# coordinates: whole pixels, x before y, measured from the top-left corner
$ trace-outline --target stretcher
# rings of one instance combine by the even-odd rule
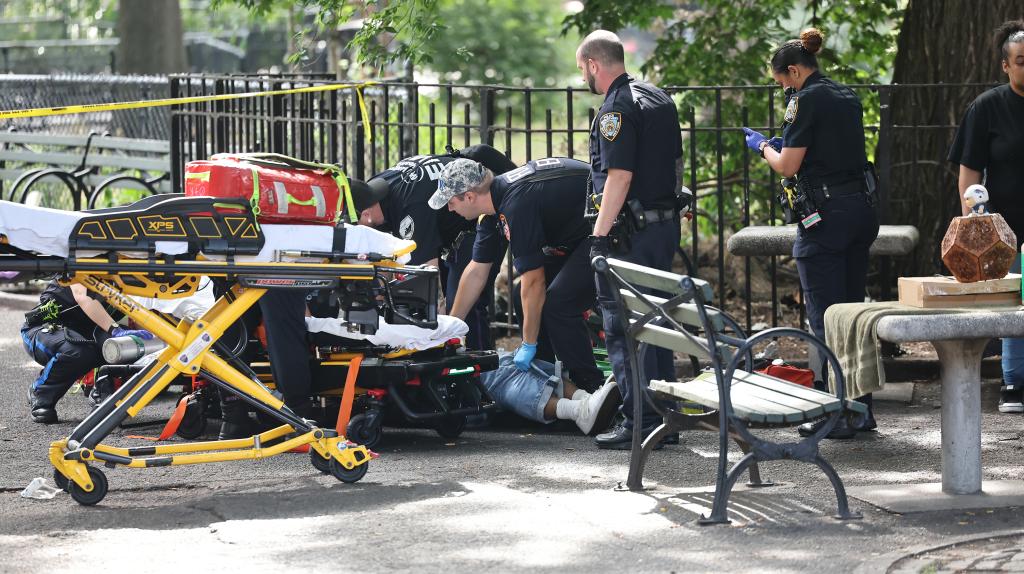
[[[308,445],[312,466],[347,483],[363,478],[375,453],[336,432],[298,416],[255,376],[244,374],[213,351],[225,331],[269,289],[330,289],[335,294],[350,326],[373,333],[382,317],[392,324],[413,324],[429,328],[436,326],[436,269],[404,267],[400,262],[416,245],[409,241],[388,252],[348,250],[366,241],[368,229],[320,227],[315,241],[303,243],[278,233],[278,244],[269,240],[268,225],[260,226],[245,201],[169,195],[153,196],[128,206],[78,213],[56,212],[0,201],[0,269],[41,276],[59,275],[66,283],[79,283],[168,344],[155,360],[138,372],[93,411],[67,437],[50,443],[49,454],[56,482],[83,506],[97,504],[108,494],[108,480],[97,464],[134,469],[264,458]],[[117,448],[102,442],[122,421],[139,413],[174,380],[181,376],[199,376],[237,395],[262,414],[276,421],[279,426],[245,439]],[[225,293],[206,311],[190,320],[147,309],[131,296],[172,299],[193,295],[203,276],[222,283]]]

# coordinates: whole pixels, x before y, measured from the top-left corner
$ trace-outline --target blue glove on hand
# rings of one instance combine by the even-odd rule
[[[742,128],[746,135],[745,138],[745,142],[748,147],[756,152],[760,153],[759,145],[766,140],[765,136],[758,132],[746,127]]]
[[[139,329],[140,330],[124,329],[125,328],[114,326],[109,332],[110,338],[129,336],[133,336],[145,340],[150,340],[154,338],[154,335],[148,331]]]
[[[531,344],[523,341],[521,345],[517,350],[514,356],[514,363],[517,369],[525,372],[529,370],[531,362],[532,362],[536,354],[537,348],[537,344]]]
[[[768,146],[772,147],[776,152],[781,152],[783,145],[783,141],[782,137],[777,136],[768,140]]]

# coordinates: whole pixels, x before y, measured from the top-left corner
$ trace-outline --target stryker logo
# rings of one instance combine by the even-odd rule
[[[260,278],[247,280],[248,285],[253,287],[270,286],[287,286],[316,288],[329,287],[333,285],[333,281],[329,279],[282,279]]]

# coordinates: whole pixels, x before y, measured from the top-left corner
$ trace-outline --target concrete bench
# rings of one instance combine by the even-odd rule
[[[1024,337],[1024,310],[1015,306],[946,314],[886,316],[878,320],[875,330],[881,340],[899,343],[927,341],[935,348],[941,365],[941,460],[942,470],[941,493],[936,485],[920,485],[859,487],[855,496],[886,508],[888,501],[906,504],[914,497],[927,502],[921,509],[956,508],[993,506],[997,503],[991,494],[1009,495],[1024,502],[1024,481],[1000,481],[990,489],[982,482],[980,373],[982,353],[988,339],[1000,337]],[[975,503],[968,504],[964,497],[979,494]],[[936,506],[942,498],[949,504]],[[904,506],[908,510],[916,507]]]
[[[797,225],[784,225],[782,226],[749,226],[739,231],[728,239],[727,248],[730,254],[740,256],[787,256],[792,254],[792,249],[797,237]],[[879,235],[871,247],[870,252],[872,256],[890,256],[907,255],[914,250],[919,240],[919,233],[916,227],[908,225],[881,225],[879,231]]]

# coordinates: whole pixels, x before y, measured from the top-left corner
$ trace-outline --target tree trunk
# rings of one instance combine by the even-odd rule
[[[179,0],[119,0],[117,30],[120,41],[117,52],[116,72],[124,74],[163,74],[184,72],[188,71],[184,46],[182,20]]]
[[[956,129],[966,108],[978,94],[1006,79],[999,65],[999,58],[991,43],[992,32],[1002,21],[1024,17],[1021,0],[909,0],[899,34],[892,84],[955,84],[976,83],[985,85],[945,87],[894,87],[891,107],[892,116],[891,181],[888,213],[883,214],[886,223],[916,225],[921,234],[921,243],[909,266],[901,269],[900,275],[927,275],[940,270],[939,245],[951,218],[960,214],[957,186],[958,166],[949,163],[946,159]]]

